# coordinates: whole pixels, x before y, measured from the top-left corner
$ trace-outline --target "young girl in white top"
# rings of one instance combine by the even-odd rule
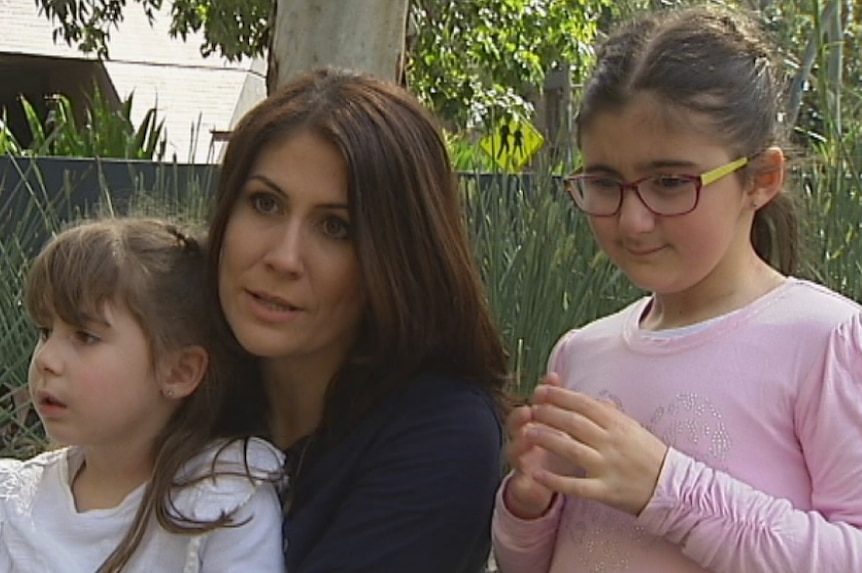
[[[279,503],[274,487],[281,465],[281,453],[260,440],[232,440],[220,435],[213,423],[223,404],[225,374],[211,321],[213,313],[204,296],[204,252],[195,240],[172,225],[158,220],[129,218],[85,223],[57,235],[36,258],[28,274],[25,304],[40,334],[29,369],[29,393],[50,439],[63,446],[25,461],[0,460],[0,571],[20,573],[195,572],[283,572]]]
[[[780,78],[771,61],[776,51],[742,15],[703,9],[643,17],[612,35],[600,49],[596,68],[585,87],[577,124],[584,168],[566,182],[576,205],[586,213],[599,246],[633,283],[652,293],[618,313],[564,334],[551,354],[547,383],[537,387],[531,405],[515,410],[508,419],[510,475],[501,487],[492,529],[497,560],[502,572],[773,573],[851,572],[862,569],[862,335],[859,305],[817,284],[793,278],[796,255],[795,215],[782,188],[784,157],[776,145],[781,107]]]

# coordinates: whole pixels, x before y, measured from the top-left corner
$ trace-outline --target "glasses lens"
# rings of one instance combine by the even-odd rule
[[[601,216],[614,214],[619,206],[621,194],[621,187],[619,182],[610,178],[586,175],[572,177],[569,184],[569,191],[578,207],[585,212],[591,215]]]
[[[640,196],[648,208],[658,215],[675,215],[689,212],[694,209],[697,202],[698,187],[696,178],[685,176],[659,176],[643,180],[638,187]]]

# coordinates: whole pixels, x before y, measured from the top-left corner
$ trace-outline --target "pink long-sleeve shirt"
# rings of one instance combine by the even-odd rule
[[[503,573],[626,573],[777,573],[862,573],[862,317],[859,305],[813,283],[789,278],[783,285],[748,306],[720,318],[682,329],[658,332],[642,331],[637,324],[650,300],[644,299],[615,314],[563,335],[551,356],[551,368],[559,372],[566,387],[613,401],[670,446],[652,498],[637,518],[595,502],[569,496],[558,496],[546,514],[537,520],[519,520],[506,509],[500,488],[493,523],[495,558]]]

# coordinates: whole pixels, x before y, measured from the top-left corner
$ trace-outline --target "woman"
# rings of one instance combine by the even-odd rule
[[[508,360],[489,311],[464,226],[459,192],[442,137],[430,115],[403,89],[371,78],[337,71],[317,71],[293,81],[247,114],[234,131],[223,162],[215,213],[210,228],[211,276],[226,323],[242,350],[252,357],[238,377],[238,402],[252,405],[229,412],[224,422],[243,432],[265,416],[265,434],[288,453],[284,532],[286,564],[292,573],[343,571],[473,572],[482,571],[489,547],[489,527],[495,489],[500,478],[502,430],[499,422]]]

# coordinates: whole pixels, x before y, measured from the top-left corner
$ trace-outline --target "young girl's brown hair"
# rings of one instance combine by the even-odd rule
[[[49,243],[33,262],[27,278],[26,309],[36,324],[50,324],[55,317],[71,325],[85,325],[87,317],[100,316],[106,304],[121,305],[132,315],[147,339],[152,367],[157,368],[161,356],[193,344],[205,348],[209,359],[203,380],[194,392],[182,400],[152,445],[152,474],[133,522],[123,539],[98,570],[98,573],[120,572],[135,552],[153,518],[167,531],[181,534],[200,533],[231,524],[231,517],[224,515],[212,522],[201,522],[182,516],[172,503],[172,492],[210,476],[178,477],[183,465],[201,452],[217,437],[214,422],[224,396],[224,369],[219,362],[223,358],[211,319],[214,314],[203,295],[205,275],[204,250],[197,239],[169,222],[146,218],[118,218],[88,222],[62,232]]]

